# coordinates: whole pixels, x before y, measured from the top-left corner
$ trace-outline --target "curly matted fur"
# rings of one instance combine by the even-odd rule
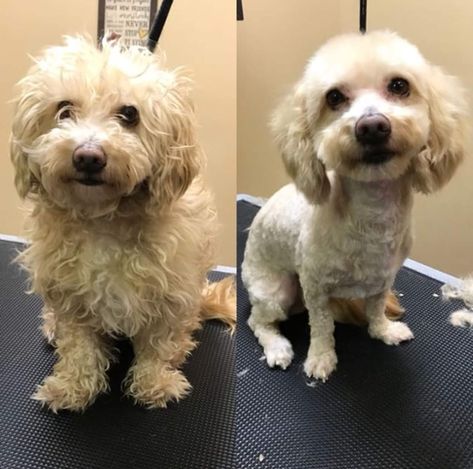
[[[287,170],[294,182],[274,194],[256,216],[251,226],[242,269],[242,277],[250,296],[252,311],[248,322],[263,348],[269,366],[288,367],[293,357],[291,344],[278,330],[277,323],[287,318],[301,294],[309,312],[311,339],[304,370],[307,376],[326,380],[337,365],[333,332],[335,319],[367,324],[370,335],[391,345],[414,338],[407,324],[390,320],[388,312],[396,304],[389,295],[395,276],[411,248],[411,212],[414,192],[431,193],[448,182],[464,156],[466,144],[467,105],[462,87],[457,80],[426,61],[415,46],[391,32],[379,31],[363,35],[351,34],[334,38],[321,48],[310,61],[301,80],[275,114],[272,125]]]
[[[204,318],[218,318],[233,326],[235,319],[234,294],[229,280],[208,287],[205,275],[214,263],[214,240],[216,233],[216,215],[210,193],[204,186],[201,175],[204,157],[197,141],[194,111],[189,95],[190,81],[181,70],[170,71],[163,68],[160,58],[143,48],[121,46],[119,41],[104,41],[100,49],[84,37],[67,37],[63,46],[48,48],[20,83],[11,137],[11,157],[15,167],[15,182],[19,194],[30,201],[27,228],[30,244],[18,258],[30,273],[32,290],[44,298],[43,333],[55,345],[58,358],[52,375],[47,377],[34,396],[55,411],[61,409],[82,410],[108,387],[106,373],[113,356],[112,338],[117,335],[130,336],[135,350],[135,359],[126,381],[128,393],[138,402],[149,407],[165,407],[168,401],[181,399],[190,390],[190,384],[178,368],[196,344],[192,334]],[[84,169],[73,159],[81,147],[79,158],[106,159],[102,169]]]

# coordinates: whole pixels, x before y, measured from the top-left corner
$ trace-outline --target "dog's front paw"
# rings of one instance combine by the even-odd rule
[[[401,322],[388,321],[381,326],[369,328],[369,333],[371,337],[381,340],[388,345],[397,345],[404,341],[412,340],[414,336],[412,332],[406,324]]]
[[[330,350],[325,352],[308,356],[304,364],[304,371],[306,375],[310,378],[314,378],[319,379],[325,382],[333,371],[336,369],[337,361],[337,356],[334,350]]]
[[[131,381],[128,386],[128,394],[132,396],[136,402],[149,408],[166,408],[169,401],[178,401],[186,396],[190,391],[192,387],[181,371],[174,369],[164,368],[148,369],[142,373],[137,367],[132,374]]]
[[[280,367],[284,370],[289,366],[292,361],[294,355],[292,347],[290,343],[286,338],[282,337],[277,337],[270,342],[270,344],[266,345],[264,349],[264,352],[268,366],[272,368],[276,366]]]
[[[32,398],[41,402],[42,405],[45,405],[56,414],[60,410],[81,411],[85,410],[95,399],[100,391],[99,387],[87,380],[80,381],[76,379],[53,375],[46,378],[42,384],[38,386],[36,391]]]

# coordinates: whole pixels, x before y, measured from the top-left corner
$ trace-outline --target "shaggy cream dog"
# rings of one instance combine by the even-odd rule
[[[373,32],[365,35],[351,34],[334,38],[321,48],[310,61],[301,80],[275,114],[272,124],[288,172],[294,181],[274,194],[259,212],[251,226],[241,274],[253,306],[248,323],[263,347],[268,365],[286,368],[294,357],[290,342],[279,333],[278,322],[285,320],[297,300],[300,287],[309,315],[311,338],[304,370],[307,376],[326,380],[337,366],[334,339],[334,320],[340,319],[339,299],[362,299],[370,336],[393,346],[414,337],[406,324],[389,320],[385,313],[386,299],[395,277],[411,247],[411,211],[414,192],[432,193],[448,182],[463,157],[465,148],[466,102],[458,81],[427,62],[413,45],[391,32]]]
[[[32,290],[44,298],[44,334],[55,344],[58,360],[51,375],[39,386],[34,398],[46,404],[54,411],[61,409],[82,410],[108,387],[106,373],[113,358],[112,337],[121,335],[131,338],[136,358],[126,380],[127,392],[138,402],[149,407],[165,407],[168,401],[183,398],[191,387],[179,367],[196,344],[192,336],[203,318],[216,317],[232,325],[236,319],[230,281],[210,286],[206,284],[206,274],[214,262],[215,213],[209,192],[205,189],[201,175],[204,158],[196,138],[195,118],[189,95],[190,81],[179,71],[165,71],[157,56],[142,48],[124,48],[115,40],[104,41],[102,49],[97,49],[90,41],[80,37],[68,37],[64,46],[48,48],[20,83],[11,139],[11,156],[16,170],[15,181],[19,195],[32,203],[28,222],[30,246],[18,257],[31,274]]]

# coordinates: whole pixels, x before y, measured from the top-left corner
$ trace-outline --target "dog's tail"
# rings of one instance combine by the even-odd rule
[[[235,329],[236,325],[236,301],[235,280],[235,276],[229,276],[217,282],[212,283],[208,282],[204,288],[202,298],[202,304],[201,313],[203,320],[207,320],[216,319],[221,321],[227,325],[232,333]]]
[[[343,323],[349,323],[357,325],[367,325],[367,319],[364,312],[365,299],[340,299],[332,298],[330,301],[333,309],[336,321]],[[388,319],[397,320],[401,318],[405,312],[404,308],[400,304],[395,294],[391,291],[390,291],[386,300],[385,313]]]

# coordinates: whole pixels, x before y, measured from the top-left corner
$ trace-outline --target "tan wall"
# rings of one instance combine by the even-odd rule
[[[180,0],[173,5],[160,45],[166,52],[169,66],[186,65],[192,72],[196,83],[195,98],[202,142],[208,156],[208,176],[209,184],[216,194],[220,219],[223,226],[218,263],[226,265],[235,265],[235,249],[236,139],[236,35],[235,8],[232,2],[217,2],[210,0]],[[20,203],[12,184],[13,173],[9,159],[7,142],[11,120],[12,106],[6,104],[13,96],[13,85],[24,75],[30,64],[27,54],[35,55],[45,46],[59,43],[62,35],[89,32],[93,37],[96,33],[98,0],[43,0],[39,2],[20,2],[16,0],[1,0],[0,29],[2,33],[0,44],[0,61],[2,68],[0,75],[0,102],[4,103],[0,115],[0,145],[2,156],[0,160],[0,233],[21,235],[22,217],[19,209]]]
[[[281,161],[268,129],[269,116],[276,104],[290,87],[300,76],[306,62],[316,47],[334,34],[339,28],[338,2],[322,0],[299,0],[295,2],[279,0],[244,0],[245,21],[238,23],[237,30],[238,40],[237,103],[238,191],[258,195],[268,196],[288,180],[284,172]]]
[[[325,39],[338,33],[358,30],[358,0],[319,1],[245,0],[245,21],[238,26],[238,191],[261,196],[268,196],[287,181],[278,152],[271,140],[267,125],[269,116],[280,98],[301,75],[306,61]],[[391,28],[416,44],[428,59],[460,77],[473,97],[473,55],[467,38],[471,37],[471,21],[473,17],[473,2],[450,0],[447,9],[443,0],[432,0],[420,2],[401,2],[394,0],[384,0],[379,2],[368,2],[368,30]],[[416,238],[411,258],[454,275],[464,275],[473,271],[473,239],[471,228],[473,224],[473,147],[471,154],[450,185],[434,196],[417,197],[414,212]]]

